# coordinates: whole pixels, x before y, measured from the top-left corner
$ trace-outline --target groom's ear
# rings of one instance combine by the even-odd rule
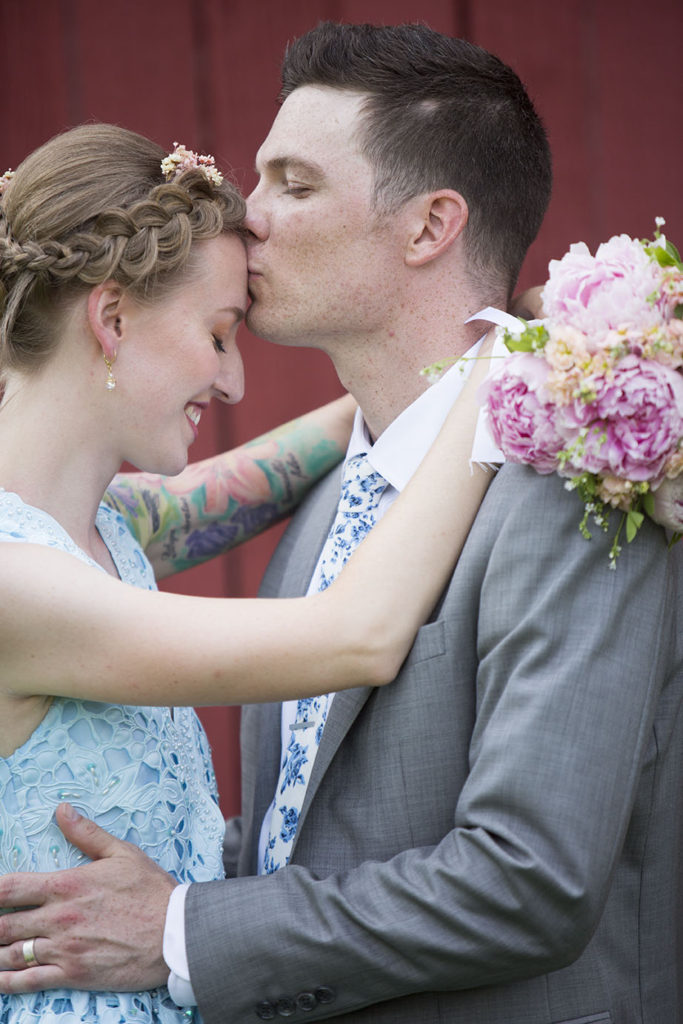
[[[409,222],[410,231],[404,259],[407,266],[418,267],[432,261],[448,251],[455,242],[461,237],[468,220],[468,206],[462,195],[455,190],[444,189],[421,195],[410,201]]]

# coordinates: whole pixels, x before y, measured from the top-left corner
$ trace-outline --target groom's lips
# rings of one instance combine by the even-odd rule
[[[248,289],[251,300],[254,301],[254,294],[252,290],[262,276],[262,273],[258,270],[248,265]]]

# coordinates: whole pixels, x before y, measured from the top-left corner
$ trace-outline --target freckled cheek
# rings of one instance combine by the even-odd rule
[[[307,244],[301,243],[282,253],[282,259],[279,267],[294,286],[298,282],[308,282],[312,279],[318,279],[326,273],[326,268],[332,261],[330,251],[323,245],[312,243]]]
[[[271,229],[270,241],[271,247],[276,246],[282,252],[288,251],[302,253],[328,249],[336,244],[336,237],[339,233],[339,226],[331,224],[327,218],[317,216],[314,220],[310,215],[294,213],[285,221],[281,222],[277,230]]]

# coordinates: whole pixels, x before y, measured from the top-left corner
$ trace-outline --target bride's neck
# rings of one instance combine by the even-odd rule
[[[62,389],[46,377],[27,379],[21,383],[10,386],[0,406],[0,487],[15,492],[27,503],[44,510],[54,517],[78,545],[95,557],[100,542],[95,526],[95,516],[104,491],[118,467],[117,460],[107,449],[86,403],[79,401],[76,389]]]

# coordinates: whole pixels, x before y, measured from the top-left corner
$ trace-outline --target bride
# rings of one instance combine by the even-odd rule
[[[487,484],[484,473],[470,474],[468,460],[476,415],[475,380],[468,384],[432,451],[399,501],[327,590],[303,600],[209,600],[159,593],[144,549],[119,512],[101,499],[124,459],[144,471],[172,476],[182,471],[210,400],[238,402],[243,392],[242,365],[234,340],[247,306],[242,199],[207,159],[179,148],[168,158],[156,144],[121,128],[90,124],[57,137],[30,155],[13,176],[5,175],[0,203],[0,539],[2,546],[0,641],[3,669],[0,687],[0,872],[52,870],[76,864],[81,854],[66,843],[53,818],[58,805],[65,800],[114,834],[137,844],[179,882],[220,877],[222,827],[206,740],[191,705],[281,700],[362,685],[384,685],[394,677],[451,571]],[[350,418],[350,400],[342,400],[244,451],[208,461],[179,490],[248,466],[240,502],[217,500],[209,511],[192,504],[173,558],[154,552],[163,573],[193,560],[187,541],[194,526],[259,501],[269,507],[265,520],[284,514],[312,479],[339,457]],[[46,1020],[117,1022],[123,1020],[179,1022],[188,1018],[161,989],[144,993],[93,993],[60,990],[0,998],[1,1024]],[[274,494],[263,482],[262,455],[292,451],[300,469],[297,486]],[[24,963],[40,963],[40,938],[20,944]],[[249,534],[236,528],[232,541]]]

